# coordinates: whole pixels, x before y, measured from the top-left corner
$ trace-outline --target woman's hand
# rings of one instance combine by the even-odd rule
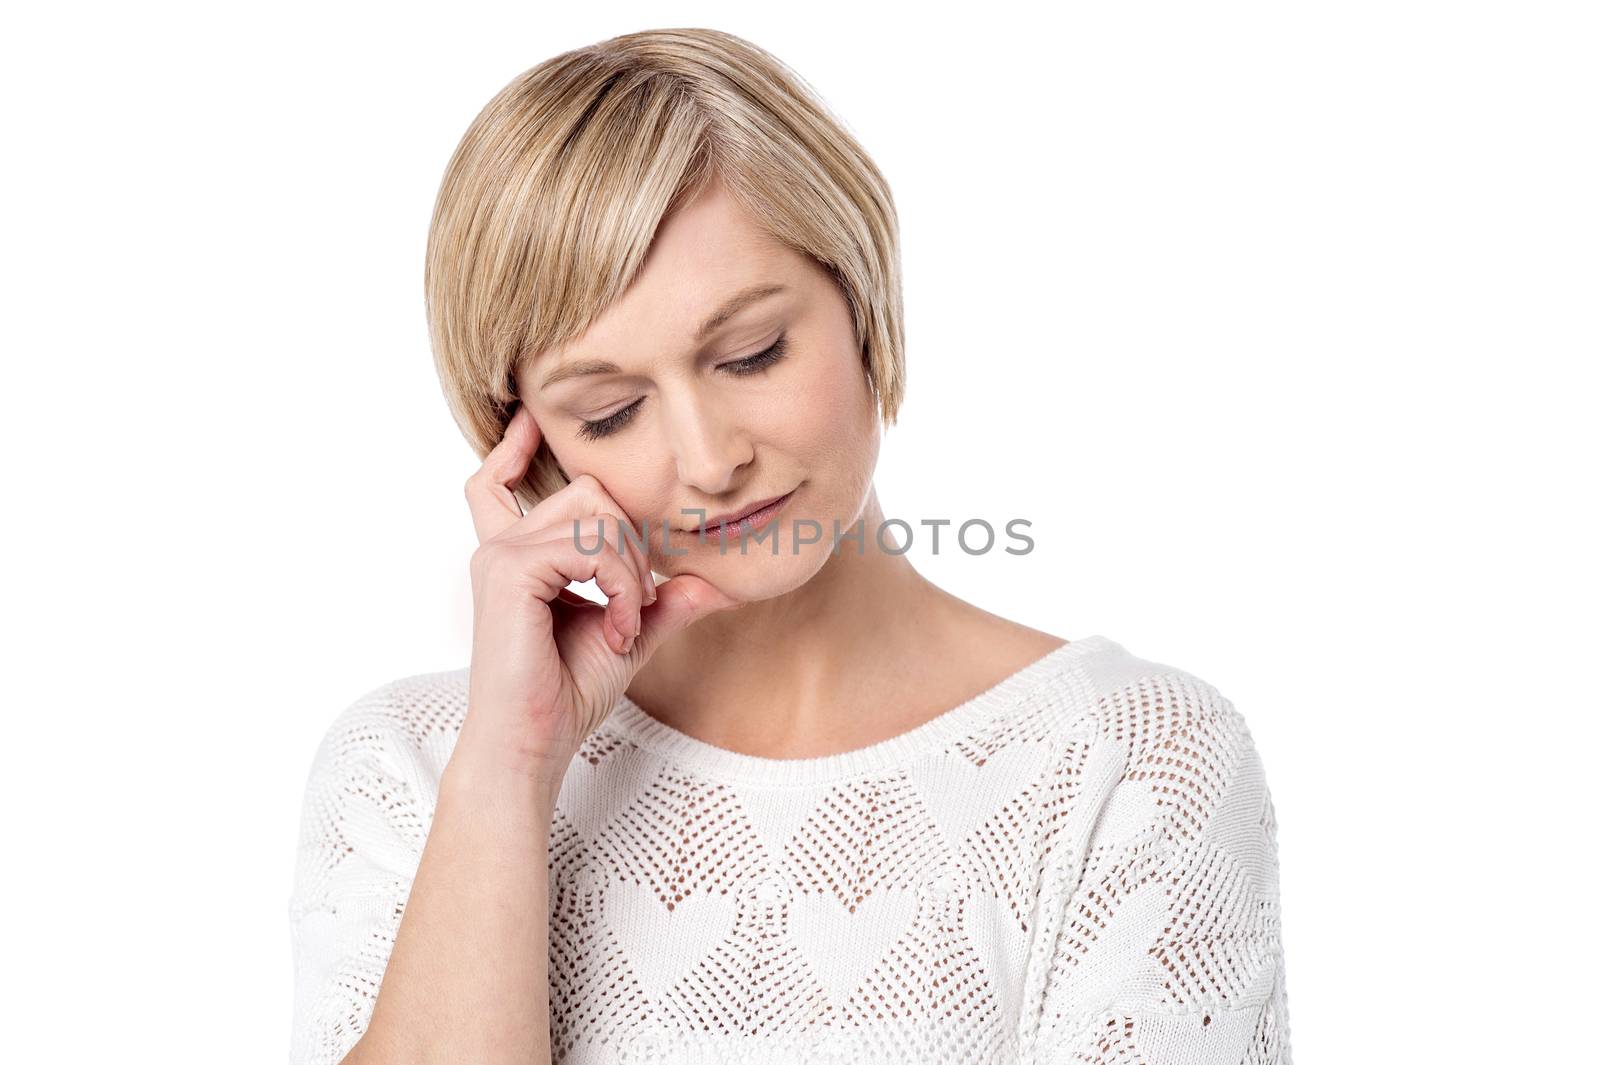
[[[594,477],[585,473],[523,515],[512,490],[527,470],[543,436],[526,405],[519,405],[502,439],[467,482],[465,491],[480,543],[471,560],[474,619],[468,712],[451,762],[471,766],[510,767],[556,789],[580,743],[601,723],[636,673],[665,639],[707,614],[741,605],[698,576],[680,574],[656,587],[645,551],[621,532],[624,511]],[[593,580],[609,599],[603,607],[567,589],[568,582]]]

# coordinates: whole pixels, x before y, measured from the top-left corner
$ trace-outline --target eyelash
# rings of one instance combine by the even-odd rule
[[[729,371],[735,376],[746,376],[761,373],[787,356],[787,340],[786,333],[780,335],[769,347],[753,356],[721,365],[725,367],[738,367]],[[580,420],[579,436],[585,439],[594,440],[610,435],[624,426],[637,411],[643,401],[642,397],[632,404],[602,419],[592,421]]]

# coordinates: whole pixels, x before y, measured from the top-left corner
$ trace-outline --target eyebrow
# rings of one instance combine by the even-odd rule
[[[704,320],[695,333],[695,342],[702,342],[713,332],[746,307],[758,301],[787,290],[783,284],[764,283],[749,287],[735,294],[713,313]],[[558,382],[572,377],[621,372],[621,367],[611,362],[603,360],[581,360],[555,369],[543,379],[539,387],[543,390]]]

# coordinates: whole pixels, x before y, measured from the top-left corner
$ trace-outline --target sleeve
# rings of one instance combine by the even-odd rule
[[[1030,1022],[1025,1060],[1040,1065],[1106,1065],[1135,1061],[1147,1065],[1291,1065],[1284,958],[1282,946],[1275,814],[1261,759],[1242,715],[1215,689],[1180,670],[1134,680],[1101,700],[1101,735],[1112,774],[1072,859],[1074,868],[1044,950],[1049,960]]]
[[[305,786],[292,890],[288,906],[294,975],[290,1065],[337,1065],[366,1030],[425,841],[437,794],[436,775],[391,708],[388,688],[379,688],[351,704],[329,728],[316,751]]]

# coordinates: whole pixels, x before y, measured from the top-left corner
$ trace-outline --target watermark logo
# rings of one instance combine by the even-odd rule
[[[1012,518],[1003,527],[1011,543],[1002,547],[995,526],[981,518],[970,518],[956,525],[953,518],[923,518],[914,523],[898,517],[885,519],[870,535],[877,550],[895,556],[909,552],[921,534],[933,554],[940,554],[952,541],[967,555],[982,555],[998,549],[1013,555],[1027,555],[1034,549],[1034,539],[1020,530],[1032,527],[1030,519]],[[868,536],[865,519],[859,519],[846,531],[835,518],[829,534],[817,520],[800,518],[787,523],[791,531],[786,538],[781,533],[785,523],[777,520],[759,529],[741,528],[735,536],[699,527],[694,534],[703,545],[716,540],[719,554],[727,554],[734,544],[740,554],[749,554],[752,547],[767,547],[773,556],[779,555],[786,539],[791,555],[798,555],[802,549],[828,541],[830,553],[839,554],[844,544],[853,542],[858,554],[865,554]],[[627,541],[647,552],[655,546],[648,518],[640,530],[621,522],[614,547],[621,554]],[[592,556],[601,552],[603,543],[609,543],[604,516],[600,520],[600,535],[586,538],[580,533],[581,519],[573,518],[573,540],[581,553]],[[689,547],[673,547],[672,536],[677,531],[664,521],[659,526],[661,554],[673,558],[690,554]],[[705,510],[685,509],[682,513],[706,518]],[[892,526],[904,531],[900,538],[886,537]],[[953,532],[942,536],[941,531],[953,526]]]

